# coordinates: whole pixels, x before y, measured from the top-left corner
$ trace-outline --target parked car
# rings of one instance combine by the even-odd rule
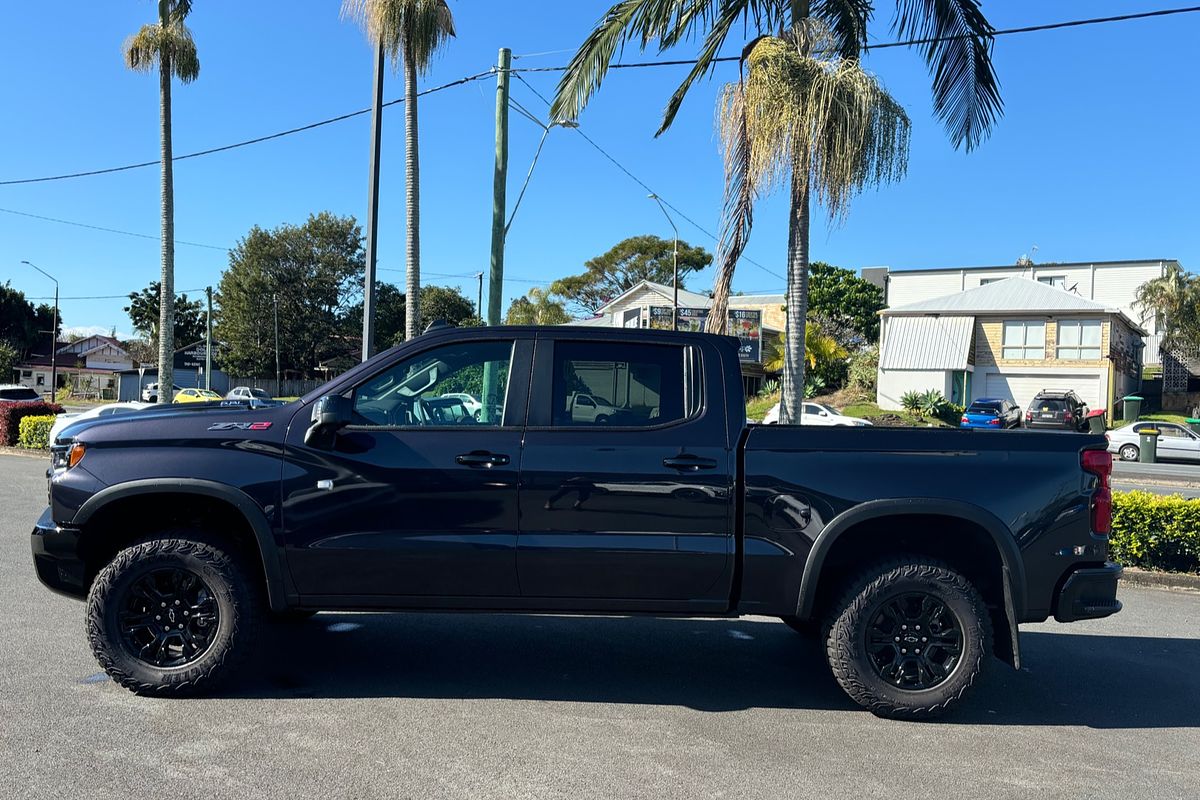
[[[259,387],[238,386],[232,389],[225,395],[225,399],[234,400],[257,400],[265,402],[274,402],[274,398],[269,393]]]
[[[440,396],[445,399],[452,399],[460,401],[465,408],[468,414],[476,420],[480,420],[482,415],[483,408],[483,404],[479,399],[468,393],[447,393]]]
[[[1025,427],[1037,429],[1047,429],[1077,431],[1086,428],[1086,416],[1089,411],[1087,404],[1072,390],[1041,390],[1030,403],[1025,414]]]
[[[1020,428],[1022,420],[1021,408],[1012,400],[1004,398],[978,398],[967,408],[961,418],[960,427],[965,428],[1000,429]]]
[[[822,426],[872,426],[872,423],[864,419],[846,416],[832,406],[806,401],[802,404],[802,415],[800,424]],[[780,413],[780,404],[778,403],[768,411],[763,420],[763,424],[778,424]]]
[[[142,401],[146,402],[155,403],[158,401],[159,389],[159,383],[152,383],[144,387],[141,394]],[[172,401],[181,388],[179,385],[172,385]]]
[[[223,399],[221,395],[211,390],[200,388],[186,388],[178,391],[175,395],[172,403],[201,403],[219,401]]]
[[[436,329],[374,357],[290,405],[262,408],[220,405],[148,409],[135,420],[83,421],[52,452],[48,504],[30,536],[36,573],[51,588],[86,600],[87,640],[111,679],[139,694],[175,696],[208,691],[249,657],[261,619],[335,609],[512,611],[565,614],[775,615],[797,629],[825,628],[823,651],[839,684],[854,700],[877,714],[910,719],[932,716],[958,702],[979,679],[988,654],[1019,664],[1018,623],[1102,618],[1118,612],[1119,565],[1107,562],[1112,458],[1101,435],[976,436],[960,430],[746,426],[737,339],[709,334],[612,328],[491,327]],[[446,379],[481,387],[488,365],[508,373],[501,414],[494,422],[415,412],[441,397],[433,388]],[[568,374],[614,388],[631,425],[594,425],[565,415],[572,394]],[[1046,666],[1084,675],[1091,664]]]
[[[51,443],[55,442],[61,433],[70,425],[78,421],[123,415],[153,407],[153,403],[131,401],[131,402],[110,403],[94,407],[84,412],[58,414],[52,426],[49,437]]]
[[[577,392],[570,396],[567,406],[570,418],[575,422],[585,422],[599,424],[606,424],[620,413],[618,408],[591,394]]]
[[[1168,422],[1138,421],[1107,432],[1109,452],[1118,454],[1122,461],[1136,461],[1140,459],[1141,445],[1141,433],[1148,429],[1155,429],[1159,431],[1156,443],[1157,460],[1166,461],[1200,461],[1200,436],[1186,426]]]
[[[37,401],[42,399],[41,395],[31,388],[26,386],[14,384],[8,384],[4,385],[0,385],[0,401],[15,401],[19,402],[30,401]]]

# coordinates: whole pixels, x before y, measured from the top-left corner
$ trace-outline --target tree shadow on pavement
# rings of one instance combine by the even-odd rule
[[[357,614],[323,613],[303,623],[270,628],[258,663],[246,666],[244,679],[229,687],[227,697],[334,698],[389,697],[528,700],[675,705],[706,711],[776,708],[858,710],[834,682],[817,642],[770,620],[474,614]],[[1098,728],[1200,727],[1200,640],[1026,631],[1022,635],[1024,668],[1018,672],[993,660],[965,704],[947,716],[947,722],[998,725],[1080,725]]]

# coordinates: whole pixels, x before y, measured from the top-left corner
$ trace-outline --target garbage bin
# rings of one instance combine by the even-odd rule
[[[1186,421],[1187,425],[1196,433],[1200,433],[1200,418],[1187,418]]]
[[[1123,398],[1123,409],[1122,418],[1126,421],[1135,421],[1140,415],[1143,398],[1139,396],[1130,395]]]
[[[1088,433],[1103,434],[1106,430],[1106,412],[1103,408],[1088,412],[1086,417],[1087,429]]]
[[[1159,429],[1145,428],[1140,431],[1140,444],[1139,463],[1156,463],[1157,449],[1157,441],[1159,434]]]

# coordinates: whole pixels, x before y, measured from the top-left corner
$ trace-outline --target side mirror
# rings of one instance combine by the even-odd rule
[[[327,447],[331,444],[334,433],[352,423],[352,404],[348,398],[337,395],[323,396],[314,404],[311,414],[311,423],[305,434],[304,440],[306,445],[314,447]]]

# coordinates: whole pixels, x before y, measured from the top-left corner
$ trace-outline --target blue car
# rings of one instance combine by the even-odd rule
[[[964,428],[1003,429],[1021,427],[1021,409],[1013,400],[1001,398],[978,398],[968,407],[961,418],[960,427]]]

